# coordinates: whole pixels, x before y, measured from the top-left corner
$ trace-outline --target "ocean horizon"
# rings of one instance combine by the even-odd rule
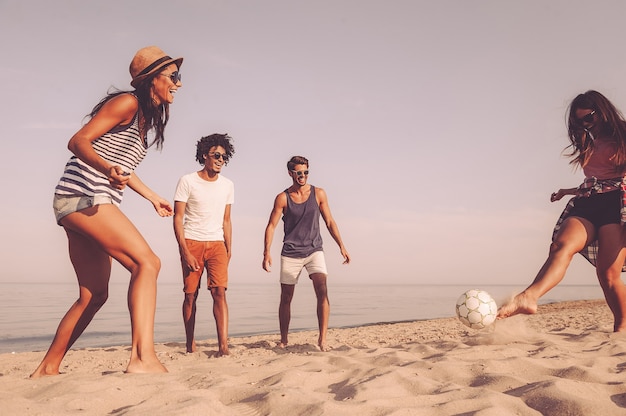
[[[464,291],[475,288],[489,292],[498,304],[525,287],[521,285],[457,285],[393,284],[342,285],[329,282],[329,295],[331,306],[329,328],[353,327],[372,324],[422,320],[455,316],[455,302]],[[78,288],[75,282],[59,283],[30,283],[0,283],[0,353],[44,351],[49,347],[61,318],[77,298]],[[278,339],[278,305],[281,287],[276,283],[253,284],[232,282],[227,293],[229,309],[229,337],[267,334]],[[72,348],[74,349],[129,345],[131,341],[129,314],[126,304],[127,283],[111,283],[109,299]],[[183,293],[180,283],[159,283],[155,324],[155,343],[184,342],[185,338],[182,316]],[[316,302],[312,284],[304,279],[297,285],[292,305],[291,332],[317,329]],[[570,285],[560,284],[541,299],[540,304],[571,300],[602,299],[603,293],[599,285]],[[205,289],[200,292],[197,305],[196,328],[196,342],[216,339],[211,294]]]

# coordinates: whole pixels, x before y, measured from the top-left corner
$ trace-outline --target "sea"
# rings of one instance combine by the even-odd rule
[[[524,286],[500,285],[465,285],[379,284],[345,285],[329,283],[329,297],[331,305],[329,328],[353,327],[371,324],[422,320],[455,316],[456,299],[468,289],[480,289],[489,292],[498,304],[524,288]],[[78,295],[77,283],[0,283],[0,353],[13,353],[32,351],[45,351],[49,346],[60,320]],[[278,305],[281,287],[277,284],[253,284],[240,282],[231,284],[227,292],[227,300],[229,307],[229,333],[231,337],[268,334],[278,339]],[[73,347],[75,349],[129,345],[131,341],[129,315],[126,302],[127,284],[111,283],[108,300]],[[180,283],[159,283],[155,324],[155,343],[184,342],[185,338],[182,316],[183,293]],[[316,330],[317,326],[315,295],[311,284],[304,280],[296,286],[292,307],[291,331]],[[571,300],[602,299],[603,295],[599,285],[570,285],[560,284],[541,299],[540,304]],[[201,342],[216,339],[210,292],[201,290],[197,303],[196,328],[196,340]]]

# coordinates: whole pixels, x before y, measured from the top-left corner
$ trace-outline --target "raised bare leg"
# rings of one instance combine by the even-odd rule
[[[585,247],[589,241],[593,241],[595,233],[594,227],[589,221],[576,217],[570,217],[564,221],[555,240],[551,245],[549,256],[532,283],[522,292],[518,294],[509,302],[500,308],[497,316],[499,320],[518,314],[532,314],[536,312],[538,299],[559,283],[563,278],[574,255]]]

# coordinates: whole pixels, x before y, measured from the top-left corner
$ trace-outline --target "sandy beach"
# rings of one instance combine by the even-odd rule
[[[626,415],[626,335],[612,333],[612,315],[603,300],[560,302],[541,306],[537,315],[512,317],[480,332],[466,328],[455,318],[371,325],[353,328],[331,329],[329,335],[330,352],[320,352],[316,346],[317,332],[292,333],[288,349],[277,348],[278,334],[230,338],[231,357],[216,358],[217,346],[214,339],[198,342],[199,352],[186,354],[182,343],[158,344],[156,348],[169,373],[156,375],[124,374],[129,351],[127,346],[70,351],[62,364],[62,375],[33,380],[27,378],[43,356],[43,351],[0,355],[0,415],[290,415],[483,415]]]

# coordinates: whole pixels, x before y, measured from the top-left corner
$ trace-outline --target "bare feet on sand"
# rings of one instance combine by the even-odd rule
[[[142,361],[138,359],[132,360],[128,365],[124,373],[167,373],[168,371],[162,363],[155,356],[154,358]],[[43,363],[30,375],[30,378],[36,379],[45,376],[59,375],[60,373],[58,367],[49,366]]]
[[[168,371],[162,363],[155,357],[148,360],[141,360],[137,359],[133,360],[129,363],[125,373],[167,373]]]
[[[54,368],[52,367],[48,367],[42,363],[30,376],[30,378],[34,379],[46,376],[60,375],[59,369],[58,367]]]
[[[497,319],[503,319],[514,315],[521,314],[533,314],[537,312],[537,302],[526,294],[526,292],[522,292],[514,297],[512,300],[504,305],[498,310]]]
[[[332,349],[326,344],[325,339],[324,339],[320,336],[318,339],[318,345],[321,351],[324,352],[329,351]]]

